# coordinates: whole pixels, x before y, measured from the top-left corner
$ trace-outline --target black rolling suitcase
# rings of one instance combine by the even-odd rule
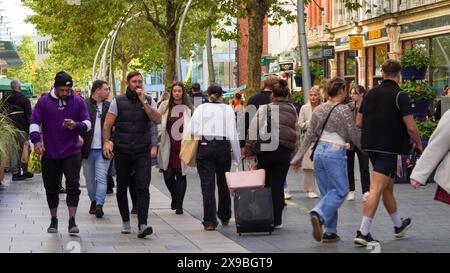
[[[274,230],[274,222],[272,198],[272,193],[270,188],[256,188],[254,189],[237,189],[234,195],[234,210],[237,233],[240,235],[243,233],[264,232],[268,232],[270,235]]]

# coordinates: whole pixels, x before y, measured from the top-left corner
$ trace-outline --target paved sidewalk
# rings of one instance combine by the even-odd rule
[[[108,195],[104,208],[105,214],[104,219],[96,219],[94,215],[88,215],[90,203],[85,186],[82,191],[80,203],[76,219],[81,233],[77,236],[69,236],[67,231],[68,223],[67,208],[65,202],[65,195],[60,195],[59,228],[59,234],[50,234],[46,232],[50,219],[45,193],[40,174],[31,180],[9,182],[4,190],[0,191],[0,252],[90,252],[190,252],[234,252],[245,253],[247,250],[217,231],[204,231],[200,221],[191,216],[187,211],[182,215],[176,215],[170,208],[170,200],[155,187],[151,186],[151,203],[149,215],[149,224],[154,228],[154,234],[144,239],[137,239],[137,216],[131,216],[133,233],[129,235],[120,234],[121,226],[121,219],[118,208],[115,195]]]

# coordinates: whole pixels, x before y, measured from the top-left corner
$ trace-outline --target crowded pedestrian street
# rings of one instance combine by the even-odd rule
[[[0,192],[0,252],[15,253],[54,253],[78,251],[84,253],[174,253],[180,252],[195,253],[306,253],[370,253],[373,249],[354,247],[353,237],[358,225],[363,203],[361,195],[357,195],[355,201],[346,201],[340,211],[340,233],[342,240],[336,244],[318,244],[312,239],[308,213],[317,201],[309,199],[300,190],[301,175],[291,172],[288,177],[290,193],[293,199],[287,201],[284,218],[284,228],[271,234],[253,234],[238,236],[232,219],[230,226],[225,227],[219,226],[215,232],[204,231],[201,224],[202,213],[200,183],[197,175],[190,175],[185,202],[185,213],[177,216],[170,208],[170,199],[163,180],[157,169],[153,169],[151,188],[149,220],[154,229],[154,234],[143,241],[131,235],[120,234],[121,220],[114,195],[107,195],[104,218],[98,219],[88,213],[90,203],[87,196],[86,188],[82,186],[82,191],[78,217],[80,232],[77,236],[71,236],[65,232],[58,234],[47,234],[48,218],[42,179],[38,174],[33,180],[8,182]],[[394,238],[392,223],[384,210],[380,210],[373,233],[381,242],[381,253],[450,253],[450,227],[448,223],[450,213],[445,204],[432,200],[437,185],[433,183],[414,191],[409,184],[396,184],[396,193],[400,209],[409,217],[413,218],[413,225],[407,238],[398,241]],[[61,222],[66,223],[67,217],[61,217]],[[65,199],[64,194],[60,194],[61,202]],[[135,228],[136,218],[132,219]]]

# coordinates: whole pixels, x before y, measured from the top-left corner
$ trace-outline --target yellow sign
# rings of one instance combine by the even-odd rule
[[[364,49],[363,38],[363,36],[350,36],[349,43],[349,49],[352,50],[360,50]]]
[[[368,40],[372,40],[381,38],[382,36],[381,29],[377,30],[369,31],[368,34]]]

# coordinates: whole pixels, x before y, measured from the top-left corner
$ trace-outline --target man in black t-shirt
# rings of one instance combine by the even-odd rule
[[[369,195],[364,205],[363,218],[354,243],[358,245],[366,245],[371,242],[375,242],[370,233],[371,224],[381,198],[394,224],[394,235],[398,238],[404,237],[411,226],[411,218],[402,220],[398,215],[396,201],[393,193],[394,179],[397,169],[397,155],[402,154],[408,154],[410,150],[410,138],[414,141],[416,150],[422,151],[422,146],[417,126],[411,112],[411,103],[407,94],[400,89],[399,84],[401,77],[400,73],[402,68],[399,62],[394,60],[388,60],[382,65],[383,83],[369,91],[366,95],[359,110],[356,122],[358,126],[362,127],[362,150],[368,153],[373,166],[373,173]]]

